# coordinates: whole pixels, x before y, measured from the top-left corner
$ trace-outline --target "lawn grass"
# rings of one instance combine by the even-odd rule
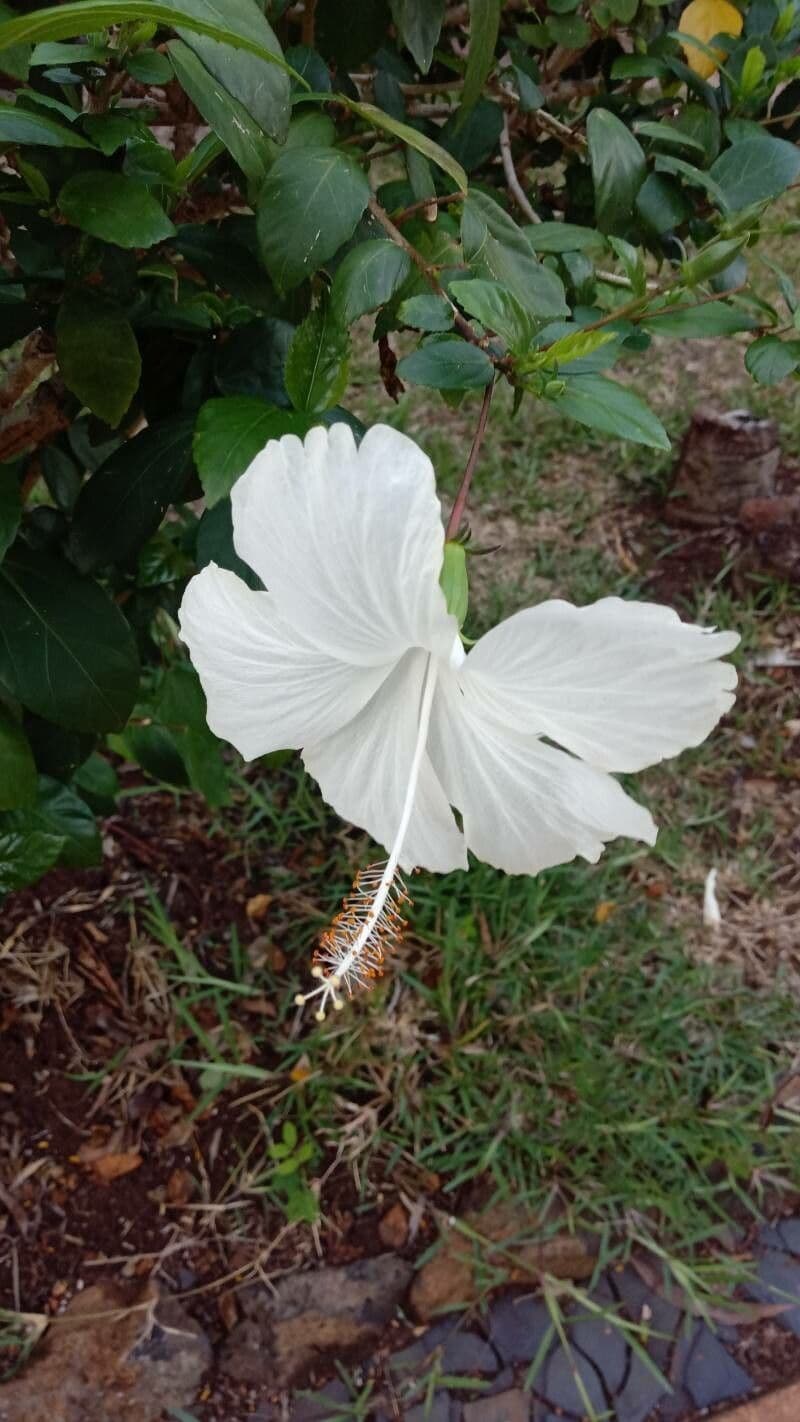
[[[645,1245],[684,1289],[703,1300],[739,1276],[742,1263],[730,1254],[731,1232],[800,1181],[800,1119],[787,1107],[771,1109],[779,1082],[798,1049],[795,958],[762,963],[755,979],[735,929],[720,952],[702,926],[703,879],[713,865],[744,915],[757,915],[767,901],[782,913],[787,851],[781,840],[782,788],[793,794],[797,776],[784,759],[792,686],[758,661],[765,649],[785,641],[800,609],[798,591],[768,577],[753,577],[734,594],[725,573],[708,585],[685,588],[679,601],[682,614],[742,632],[738,706],[706,745],[630,781],[631,792],[648,804],[661,828],[656,849],[617,841],[596,867],[577,862],[531,878],[508,877],[476,862],[467,873],[414,876],[412,921],[406,943],[373,993],[319,1026],[293,1006],[294,992],[307,985],[307,955],[361,865],[382,854],[330,814],[296,759],[280,770],[242,772],[230,811],[221,812],[216,826],[245,847],[246,862],[274,898],[268,923],[289,967],[252,970],[233,939],[230,986],[181,945],[159,905],[152,905],[144,927],[166,952],[165,969],[183,1036],[171,1059],[200,1074],[203,1108],[233,1084],[261,1114],[263,1141],[237,1171],[231,1188],[308,1229],[346,1176],[362,1210],[398,1183],[412,1196],[439,1196],[454,1212],[474,1192],[515,1197],[536,1216],[562,1212],[571,1227],[596,1233],[605,1259]],[[474,598],[465,630],[473,636],[530,601],[561,595],[582,604],[604,595],[648,596],[641,502],[666,489],[674,456],[616,442],[565,421],[553,406],[530,402],[514,415],[509,391],[498,391],[469,509],[473,549],[500,548],[470,562]],[[743,403],[780,419],[787,452],[800,450],[800,415],[783,391],[756,391],[743,371],[741,343],[661,343],[627,363],[623,374],[651,401],[677,443],[695,403],[713,394],[726,408]],[[449,410],[436,395],[415,389],[394,406],[376,390],[368,353],[356,364],[356,412],[368,424],[385,419],[417,437],[433,459],[445,503],[455,492],[477,413],[477,396]],[[274,1003],[277,1016],[243,1043],[236,1025],[237,996],[254,985]],[[736,797],[749,782],[779,787],[775,799],[742,810]],[[647,528],[647,540],[665,547],[675,533]]]

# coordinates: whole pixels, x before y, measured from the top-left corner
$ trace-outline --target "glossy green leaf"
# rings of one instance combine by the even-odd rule
[[[397,369],[401,378],[410,382],[446,391],[484,388],[493,378],[494,368],[490,359],[483,350],[463,340],[445,338],[440,340],[430,340],[399,362]]]
[[[344,325],[348,325],[366,313],[374,310],[388,302],[408,276],[411,266],[410,258],[403,249],[390,240],[376,238],[361,243],[349,252],[337,268],[331,291],[331,304],[333,312]]]
[[[625,124],[607,109],[595,108],[589,115],[586,126],[595,196],[595,211],[597,226],[601,232],[623,235],[630,229],[637,194],[646,176],[646,160],[641,146]]]
[[[538,262],[525,235],[510,216],[492,198],[474,189],[464,203],[461,228],[464,257],[474,276],[496,281],[508,289],[527,312],[542,321],[566,314],[568,310],[563,284],[555,273]]]
[[[226,19],[228,12],[221,3],[217,6],[194,4],[192,0],[73,0],[73,2],[44,8],[0,25],[0,50],[19,43],[72,38],[123,23],[151,21],[158,25],[176,26],[193,34],[204,35],[257,57],[288,72],[305,88],[305,81],[287,64],[279,50],[265,44],[246,27],[240,30]]]
[[[745,364],[748,371],[759,384],[773,385],[778,383],[800,369],[800,340],[783,340],[774,336],[764,336],[749,345],[745,357]]]
[[[235,573],[254,590],[261,590],[263,585],[253,570],[239,558],[234,548],[231,499],[228,495],[205,512],[200,521],[197,536],[196,554],[198,570],[212,562]]]
[[[207,506],[211,508],[228,495],[235,482],[269,441],[290,433],[303,437],[312,422],[295,412],[277,408],[254,396],[236,395],[207,401],[199,411],[194,438],[194,457],[205,495]]]
[[[141,373],[141,358],[134,333],[125,315],[99,292],[91,288],[69,288],[61,301],[56,322],[56,353],[61,374],[66,385],[91,411],[113,427],[117,425],[129,407],[138,387]]]
[[[336,95],[337,101],[346,103],[348,107],[372,127],[376,127],[390,134],[418,152],[446,173],[453,181],[459,191],[466,192],[468,185],[467,175],[459,162],[439,144],[417,129],[390,116],[374,105],[367,103],[355,102],[342,95]]]
[[[296,410],[311,414],[330,409],[339,403],[347,384],[350,349],[349,331],[333,310],[330,301],[323,301],[309,313],[292,338],[287,357],[285,373],[286,388]]]
[[[630,441],[665,451],[670,449],[670,441],[660,421],[644,402],[631,390],[601,375],[565,375],[567,389],[556,402],[558,410],[585,425]]]
[[[261,184],[272,160],[269,139],[247,110],[207,68],[191,47],[179,40],[169,42],[167,48],[176,78],[210,127],[224,145],[247,178],[257,185]]]
[[[715,301],[697,305],[686,309],[648,315],[642,323],[643,328],[651,334],[680,339],[718,337],[756,328],[758,324],[754,317],[739,307],[733,306],[721,301]]]
[[[450,293],[469,315],[477,319],[485,329],[497,333],[514,353],[526,350],[533,339],[534,329],[529,315],[513,295],[498,283],[481,279],[451,281],[449,287]]]
[[[102,856],[101,839],[95,816],[86,802],[69,787],[44,774],[38,778],[38,793],[34,804],[16,810],[2,817],[3,828],[27,836],[39,833],[61,839],[58,861],[67,867],[79,868],[88,867],[100,862]]]
[[[143,49],[125,57],[124,64],[128,73],[140,83],[148,85],[155,85],[162,86],[169,82],[172,77],[172,71],[169,61],[165,55],[153,49]],[[213,45],[215,41],[203,41]]]
[[[143,133],[143,124],[133,115],[107,113],[82,116],[82,127],[94,145],[107,156],[111,155],[131,139]]]
[[[39,831],[26,834],[4,828],[0,822],[0,898],[36,881],[57,863],[64,844],[64,837]]]
[[[434,49],[438,40],[445,12],[445,0],[390,0],[392,16],[402,44],[410,51],[421,73],[426,75],[431,65]]]
[[[577,251],[601,251],[605,245],[605,237],[595,229],[567,222],[546,221],[523,229],[525,238],[532,250],[544,253],[557,253]]]
[[[6,102],[0,102],[0,144],[33,145],[52,147],[90,149],[92,145],[72,129],[51,119],[44,114]],[[3,28],[0,24],[0,37]]]
[[[27,80],[29,71],[31,54],[31,46],[21,43],[11,47],[0,50],[0,73],[20,81]],[[2,0],[0,0],[0,21],[12,19],[16,17],[17,12]]]
[[[259,244],[263,261],[276,286],[283,291],[290,290],[315,271],[351,237],[369,199],[370,189],[367,177],[353,158],[338,149],[323,147],[295,149],[283,153],[276,159],[261,188],[257,215]]]
[[[636,212],[649,230],[659,235],[681,226],[690,217],[692,210],[691,205],[679,185],[673,177],[660,173],[649,173],[637,194],[636,201]]]
[[[143,184],[120,173],[101,171],[87,171],[71,177],[60,190],[58,205],[64,217],[76,227],[102,240],[124,248],[147,248],[174,235],[175,228],[160,204]]]
[[[134,438],[126,441],[104,461],[83,486],[74,511],[70,539],[70,553],[79,570],[86,572],[107,564],[127,564],[159,526],[169,505],[179,499],[185,487],[191,464],[193,417],[177,416],[149,426]]]
[[[452,329],[454,322],[454,310],[452,304],[444,297],[432,293],[416,295],[406,299],[400,305],[397,312],[398,319],[401,323],[418,330],[429,332],[444,332]]]
[[[254,55],[233,51],[230,46],[208,37],[194,34],[187,28],[178,25],[180,37],[195,53],[210,74],[238,104],[253,122],[280,144],[285,138],[291,111],[291,93],[289,75],[275,63],[266,64]],[[175,10],[190,11],[198,18],[212,21],[249,38],[276,57],[282,58],[281,47],[260,6],[253,0],[165,0]]]
[[[138,690],[139,668],[134,638],[123,615],[97,584],[79,576],[69,564],[53,556],[17,547],[0,566],[0,681],[21,704],[58,725],[86,731],[118,730],[126,723]]]
[[[31,748],[23,729],[0,704],[0,810],[14,809],[31,803],[36,799],[37,776],[35,763]]]
[[[481,96],[486,79],[494,64],[496,46],[503,0],[469,0],[469,11],[470,19],[468,56],[460,107],[460,113],[465,116]]]
[[[710,175],[722,193],[727,208],[731,211],[739,211],[753,204],[779,196],[800,177],[800,148],[782,139],[766,134],[760,137],[748,137],[725,150],[711,166]]]

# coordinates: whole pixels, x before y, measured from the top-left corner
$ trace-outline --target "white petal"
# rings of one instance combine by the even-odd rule
[[[718,661],[738,644],[738,633],[710,631],[681,621],[673,610],[659,605],[607,598],[582,609],[561,601],[548,602],[514,615],[484,636],[469,654],[461,677],[469,680],[486,713],[522,731],[543,734],[600,769],[633,772],[702,742],[733,703],[737,674],[732,665]]]
[[[629,798],[612,777],[592,768],[540,740],[501,725],[494,717],[487,717],[467,686],[459,686],[457,675],[444,671],[440,676],[434,707],[429,745],[432,762],[452,803],[461,811],[467,846],[482,860],[509,873],[533,874],[579,856],[596,863],[607,841],[621,834],[654,843],[657,831],[649,812]]]
[[[439,581],[443,558],[444,535],[432,464],[410,438],[379,424],[368,431],[357,450],[350,428],[339,422],[329,429],[313,428],[303,443],[293,435],[269,443],[234,486],[232,496],[235,549],[259,575],[288,621],[332,655],[363,665],[398,659],[409,647],[420,646],[447,657],[458,629],[447,609]]]
[[[189,582],[180,610],[180,631],[202,683],[208,703],[208,724],[216,734],[232,743],[247,760],[277,749],[301,747],[305,742],[329,735],[358,713],[389,672],[391,664],[358,669],[330,657],[293,630],[278,614],[272,594],[252,591],[233,573],[211,564]]]
[[[427,654],[418,651],[407,654],[356,718],[326,740],[304,747],[303,760],[310,774],[318,781],[323,797],[342,818],[364,829],[390,853],[400,820],[415,747]],[[437,873],[467,867],[466,849],[445,794],[426,753],[422,761],[414,808],[399,860],[402,868],[421,867]]]

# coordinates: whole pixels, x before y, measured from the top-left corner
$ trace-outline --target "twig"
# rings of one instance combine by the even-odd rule
[[[434,195],[420,200],[408,206],[394,216],[393,221],[398,225],[407,220],[419,211],[427,209],[433,205],[442,206],[457,201],[463,201],[463,193],[457,192],[440,195]]]
[[[530,203],[522,187],[513,162],[507,112],[503,113],[503,126],[499,140],[500,151],[505,175],[510,190],[521,210],[531,223],[538,224],[542,220]]]
[[[450,540],[456,537],[462,522],[473,475],[477,462],[486,428],[493,391],[493,380],[485,388],[479,417],[472,445],[459,488],[446,529],[446,539]]]

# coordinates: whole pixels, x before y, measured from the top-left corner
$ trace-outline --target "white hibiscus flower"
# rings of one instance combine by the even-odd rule
[[[558,599],[518,612],[488,633],[465,655],[456,620],[448,611],[440,583],[445,537],[432,464],[411,439],[389,427],[373,426],[357,448],[350,429],[342,423],[269,443],[232,489],[235,548],[269,590],[254,592],[233,573],[211,564],[189,582],[180,612],[181,631],[207,695],[209,726],[249,759],[283,748],[297,748],[326,800],[342,818],[366,830],[387,851],[387,862],[364,870],[314,957],[318,1018],[381,971],[384,956],[402,931],[403,873],[417,867],[440,873],[467,868],[467,850],[505,872],[531,874],[579,856],[595,863],[607,842],[620,834],[653,844],[657,829],[649,812],[629,797],[609,772],[634,772],[702,742],[732,704],[736,670],[718,659],[736,647],[739,635],[683,624],[671,608],[610,597],[580,608]]]

